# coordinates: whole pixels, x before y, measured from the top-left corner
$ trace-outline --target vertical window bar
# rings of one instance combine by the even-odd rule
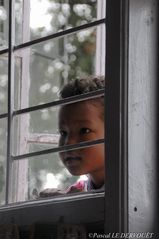
[[[8,52],[8,109],[7,136],[7,155],[6,174],[6,197],[5,195],[6,204],[10,203],[9,202],[10,195],[11,189],[11,169],[12,165],[11,158],[11,136],[12,124],[13,106],[14,102],[13,99],[13,78],[14,74],[13,69],[13,53],[12,55],[13,49],[13,25],[14,17],[13,10],[14,0],[10,0],[9,3],[9,26],[8,39],[9,37],[8,47],[9,51]]]
[[[30,81],[29,70],[30,62],[29,64],[30,58],[30,48],[27,48],[20,51],[19,55],[21,58],[21,75],[19,81],[20,87],[19,91],[20,96],[19,99],[19,103],[20,109],[28,107],[29,103],[29,91]],[[26,200],[28,192],[28,160],[27,158],[21,161],[14,162],[14,173],[16,170],[15,179],[17,187],[16,191],[16,195],[14,195],[14,202],[18,201],[18,202]],[[29,129],[29,113],[28,115],[26,114],[21,116],[19,121],[18,130],[19,134],[18,136],[19,140],[18,151],[20,154],[25,151],[28,147]],[[30,40],[30,28],[29,24],[30,20],[30,0],[23,0],[23,4],[22,35],[22,41],[23,43]]]
[[[96,63],[95,61],[96,72],[95,70],[96,75],[104,75],[105,73],[105,49],[106,33],[105,35],[106,24],[101,24],[99,28],[97,26],[97,31],[96,48]],[[106,13],[106,1],[97,0],[97,19],[103,18],[104,20]]]
[[[120,114],[120,148],[120,183],[121,187],[120,194],[120,227],[122,232],[128,232],[128,86],[129,82],[128,75],[129,50],[129,0],[123,0],[121,6],[121,41],[120,45],[121,53],[120,55],[121,59],[120,58],[121,65],[120,82],[121,80],[120,87],[120,97],[121,95]]]
[[[127,103],[127,48],[128,41],[127,28],[125,24],[128,19],[127,17],[129,0],[107,0],[106,18],[107,20],[106,32],[107,36],[106,43],[106,76],[108,80],[106,90],[105,98],[106,116],[106,156],[106,184],[105,193],[106,197],[105,206],[105,210],[106,214],[105,219],[105,228],[106,232],[127,232],[128,228],[128,216],[127,218],[128,210],[127,201],[128,197],[127,180],[127,166],[128,162],[127,151],[128,143],[127,136],[128,132],[127,125],[128,118]]]
[[[111,0],[107,0],[106,19],[107,19],[106,32],[106,76],[108,80],[106,90],[105,97],[106,117],[105,115],[106,123],[106,172],[105,205],[105,228],[106,232],[120,232],[119,219],[120,215],[119,214],[119,170],[120,166],[119,159],[119,145],[120,133],[119,131],[120,125],[119,121],[120,117],[120,101],[119,103],[120,97],[120,51],[120,5],[121,1]]]

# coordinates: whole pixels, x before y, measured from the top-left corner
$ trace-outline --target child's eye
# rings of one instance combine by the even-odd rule
[[[81,128],[80,130],[80,134],[87,134],[91,132],[91,129],[87,128]]]

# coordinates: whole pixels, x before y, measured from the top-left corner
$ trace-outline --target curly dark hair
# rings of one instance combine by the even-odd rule
[[[105,81],[104,77],[95,77],[89,76],[91,77],[83,78],[77,78],[74,80],[69,81],[65,86],[64,84],[64,86],[60,92],[60,96],[62,99],[77,95],[79,95],[101,89],[104,89],[105,85]]]
[[[62,89],[60,92],[60,98],[63,99],[73,96],[80,95],[86,93],[87,93],[101,89],[104,89],[105,87],[105,80],[103,76],[99,77],[98,77],[88,76],[90,77],[82,78],[77,78],[74,80],[69,81]],[[91,103],[96,105],[100,103],[100,104],[103,108],[102,112],[102,117],[103,119],[104,111],[104,97],[96,97],[98,98],[90,99]]]

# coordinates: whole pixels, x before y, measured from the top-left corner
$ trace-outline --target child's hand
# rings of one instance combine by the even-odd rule
[[[43,198],[48,197],[57,196],[66,194],[64,191],[56,188],[48,188],[44,190],[39,193],[39,198]]]

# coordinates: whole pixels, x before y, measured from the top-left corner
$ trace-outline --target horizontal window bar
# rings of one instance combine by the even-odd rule
[[[93,27],[93,26],[97,26],[101,24],[105,23],[106,19],[107,18],[103,18],[103,19],[98,20],[85,24],[75,27],[65,30],[59,32],[43,37],[41,37],[37,39],[23,43],[24,44],[20,44],[16,46],[14,46],[13,51],[14,51],[31,46],[36,44],[41,43],[48,40],[54,39],[60,37],[78,32],[78,31]],[[6,49],[0,50],[0,55],[8,52],[9,50],[7,47]]]
[[[101,24],[105,23],[106,19],[104,17],[103,19],[99,19],[101,20],[94,21],[90,23],[84,24],[80,26],[75,27],[65,30],[59,32],[43,37],[37,39],[21,44],[14,47],[14,50],[16,50],[27,47],[43,42],[49,40],[64,36],[75,33],[81,30],[95,26],[97,26]]]
[[[0,119],[7,118],[8,117],[8,113],[3,113],[5,114],[0,114]]]
[[[9,53],[7,52],[9,51],[7,47],[6,49],[0,50],[0,55],[3,54]]]
[[[68,104],[70,103],[74,103],[85,100],[90,99],[97,98],[103,96],[105,91],[106,90],[102,89],[100,90],[92,91],[92,92],[84,94],[71,97],[59,100],[58,100],[51,102],[43,104],[30,107],[18,110],[13,112],[13,116],[31,112],[33,111],[40,110],[51,107],[55,106]]]
[[[52,153],[62,152],[66,151],[70,151],[75,149],[79,149],[92,146],[99,144],[105,143],[105,139],[100,139],[96,140],[83,142],[77,144],[62,146],[54,148],[38,151],[34,152],[21,155],[13,156],[12,155],[12,160],[18,160],[31,157],[47,154]]]
[[[13,51],[14,51],[27,47],[40,43],[41,43],[48,40],[60,37],[64,37],[63,36],[75,33],[81,30],[95,26],[97,26],[106,22],[106,18],[102,18],[102,19],[94,21],[90,23],[85,24],[75,27],[65,30],[59,32],[43,37],[30,41],[26,42],[22,44],[20,44],[16,46],[14,46]],[[0,50],[0,55],[3,54],[7,53],[9,51],[7,47],[6,49]]]

